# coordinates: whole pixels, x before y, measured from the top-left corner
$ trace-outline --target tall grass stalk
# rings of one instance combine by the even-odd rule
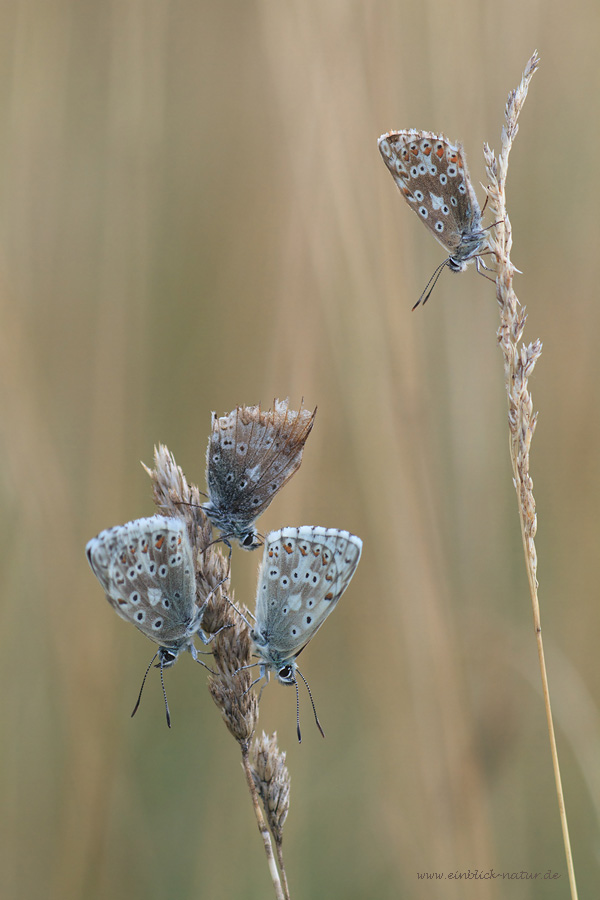
[[[505,188],[510,150],[518,130],[517,120],[526,98],[531,79],[539,64],[539,58],[536,50],[528,62],[519,86],[509,94],[505,110],[505,124],[502,130],[500,153],[497,158],[486,143],[484,150],[488,180],[487,192],[495,223],[495,237],[489,242],[497,260],[496,289],[500,315],[498,339],[503,356],[508,405],[509,443],[514,485],[516,490],[526,567],[533,611],[533,616],[558,802],[572,899],[577,900],[577,891],[550,699],[550,695],[543,646],[538,588],[535,537],[537,526],[536,509],[529,463],[530,447],[537,420],[527,382],[542,351],[542,345],[539,339],[527,344],[521,341],[527,317],[514,292],[513,281],[515,270],[510,258],[512,231],[506,208]]]
[[[165,445],[160,445],[155,451],[155,468],[144,467],[152,479],[155,503],[163,514],[184,518],[197,559],[197,602],[201,607],[207,599],[208,605],[202,620],[203,631],[214,636],[212,643],[214,672],[209,678],[209,691],[221,714],[227,728],[240,746],[243,770],[266,855],[269,872],[277,900],[290,900],[282,851],[282,831],[289,808],[290,781],[284,753],[279,753],[276,735],[253,740],[258,718],[258,703],[256,695],[251,689],[250,665],[252,644],[249,629],[244,618],[249,612],[241,606],[242,616],[232,614],[234,595],[223,587],[229,581],[229,563],[217,543],[212,542],[212,528],[201,507],[200,493],[195,485],[188,485],[186,477]],[[277,859],[273,851],[271,836],[275,842]]]

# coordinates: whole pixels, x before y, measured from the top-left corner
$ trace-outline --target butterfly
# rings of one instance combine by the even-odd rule
[[[145,674],[157,657],[162,676],[163,669],[172,666],[182,652],[189,651],[194,659],[201,663],[193,639],[197,634],[205,645],[209,641],[200,629],[206,602],[201,606],[196,605],[196,579],[193,553],[185,523],[177,518],[155,515],[148,518],[143,518],[103,531],[87,543],[86,550],[89,563],[105,592],[108,601],[120,617],[136,626],[143,634],[160,646]],[[132,715],[136,713],[141,697],[141,692]],[[169,708],[166,703],[167,721],[170,726]]]
[[[449,256],[437,268],[414,308],[428,299],[443,268],[447,266],[453,272],[464,271],[469,263],[475,260],[477,269],[482,274],[480,267],[486,268],[480,257],[489,250],[489,240],[485,229],[481,227],[482,214],[469,175],[463,148],[460,143],[453,143],[442,135],[412,129],[385,133],[377,141],[383,160],[408,204],[447,251]]]
[[[345,530],[315,526],[284,527],[269,533],[265,540],[263,558],[259,569],[255,621],[251,634],[260,668],[258,681],[264,677],[267,683],[271,670],[279,682],[295,686],[298,699],[297,671],[309,687],[297,666],[297,658],[333,610],[350,582],[361,556],[362,540]],[[315,712],[315,718],[319,729],[323,732]],[[298,738],[301,739],[298,716]]]
[[[212,413],[212,432],[208,442],[206,475],[209,499],[201,508],[221,533],[222,540],[231,548],[230,539],[235,539],[243,549],[253,550],[262,544],[253,523],[267,508],[276,494],[294,474],[301,464],[304,445],[313,426],[316,408],[312,413],[305,409],[294,411],[289,409],[288,401],[275,400],[273,409],[264,411],[258,406],[241,406],[222,418]]]

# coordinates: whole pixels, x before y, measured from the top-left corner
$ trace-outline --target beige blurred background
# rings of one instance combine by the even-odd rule
[[[293,779],[285,847],[292,898],[497,898],[554,900],[569,895],[510,466],[494,289],[473,270],[458,277],[445,271],[427,307],[410,311],[443,252],[406,207],[376,151],[381,132],[406,127],[437,130],[465,143],[474,184],[484,179],[482,142],[498,147],[504,104],[535,47],[541,55],[512,157],[508,189],[519,297],[529,310],[525,339],[542,338],[545,350],[530,384],[540,416],[531,458],[539,518],[538,547],[542,620],[580,895],[595,896],[600,875],[599,386],[600,8],[591,0],[560,2],[369,2],[302,0],[224,3],[187,0],[9,0],[0,5],[0,493],[3,511],[2,622],[0,896],[20,900],[263,899],[273,894],[234,743],[206,691],[205,673],[186,655],[166,677],[174,728],[167,730],[157,673],[153,671],[137,718],[129,717],[153,645],[114,615],[86,564],[84,543],[102,529],[153,512],[148,478],[140,467],[161,440],[202,489],[210,412],[285,396],[319,408],[302,467],[261,520],[260,529],[307,523],[348,528],[364,538],[364,557],[348,593],[302,659],[328,737],[322,741],[302,693],[303,744],[296,745],[294,693],[272,682],[262,697],[260,726],[278,733]],[[417,872],[558,872],[555,881],[424,881]],[[253,605],[258,554],[232,553],[235,597]]]

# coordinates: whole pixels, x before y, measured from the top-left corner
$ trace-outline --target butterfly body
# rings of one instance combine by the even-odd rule
[[[184,521],[175,518],[155,515],[106,530],[88,542],[86,552],[91,567],[103,588],[109,602],[121,618],[133,624],[148,638],[159,645],[158,655],[160,666],[167,667],[172,666],[181,652],[188,651],[197,659],[197,650],[192,640],[197,633],[205,643],[201,628],[203,608],[196,606],[196,584],[193,554]]]
[[[361,556],[362,540],[347,531],[317,526],[284,527],[267,535],[258,581],[256,621],[252,636],[260,663],[260,676],[268,680],[271,670],[282,684],[296,684],[296,659],[333,610],[351,579]]]
[[[453,143],[442,135],[412,129],[384,134],[378,140],[379,149],[386,165],[406,201],[449,254],[444,264],[453,272],[464,271],[469,263],[476,259],[479,265],[479,256],[488,249],[488,235],[481,225],[482,214],[470,180],[463,148],[459,142]]]
[[[252,550],[262,544],[253,523],[271,502],[275,495],[300,467],[304,445],[313,425],[315,413],[304,409],[297,411],[289,410],[288,401],[276,400],[272,410],[263,411],[259,406],[241,406],[222,418],[212,413],[212,430],[207,450],[207,481],[209,500],[202,508],[214,526],[218,528],[225,543],[231,546],[230,539],[235,540],[243,549]]]

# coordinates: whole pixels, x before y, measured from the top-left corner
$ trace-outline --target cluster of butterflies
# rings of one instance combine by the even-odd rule
[[[160,646],[155,656],[161,669],[172,666],[182,651],[188,651],[199,661],[194,639],[197,635],[204,644],[210,643],[201,626],[207,601],[199,607],[196,596],[196,562],[184,519],[156,514],[105,530],[87,543],[86,552],[91,567],[115,612]],[[352,578],[361,556],[362,540],[347,531],[316,526],[285,527],[266,535],[259,573],[254,626],[251,633],[262,679],[273,672],[281,683],[296,685],[297,657],[335,607]],[[201,507],[230,549],[232,540],[248,551],[262,546],[254,522],[301,464],[304,445],[311,430],[316,412],[290,410],[287,401],[275,401],[273,410],[263,411],[258,406],[237,408],[225,417],[213,416],[207,452],[207,502]]]
[[[159,646],[157,653],[161,669],[173,664],[181,652],[188,649],[196,660],[195,636],[208,643],[201,626],[205,605],[197,606],[195,561],[184,521],[176,518],[157,515],[103,531],[87,545],[87,557],[113,608]],[[268,679],[271,670],[284,684],[296,684],[296,659],[336,605],[350,581],[360,558],[362,541],[345,530],[313,526],[286,527],[267,534],[258,579],[255,624],[251,632],[262,678]],[[272,410],[264,412],[258,407],[239,407],[224,418],[213,415],[207,457],[208,502],[201,507],[230,549],[233,541],[246,550],[254,550],[262,544],[254,523],[276,494],[300,467],[304,445],[313,425],[315,412],[290,410],[286,401],[276,401]],[[470,180],[462,145],[435,133],[412,129],[386,133],[378,139],[379,150],[405,200],[449,254],[436,270],[414,307],[427,301],[444,267],[460,273],[474,260],[478,269],[487,268],[481,258],[491,250],[487,230],[481,226],[482,213]]]

